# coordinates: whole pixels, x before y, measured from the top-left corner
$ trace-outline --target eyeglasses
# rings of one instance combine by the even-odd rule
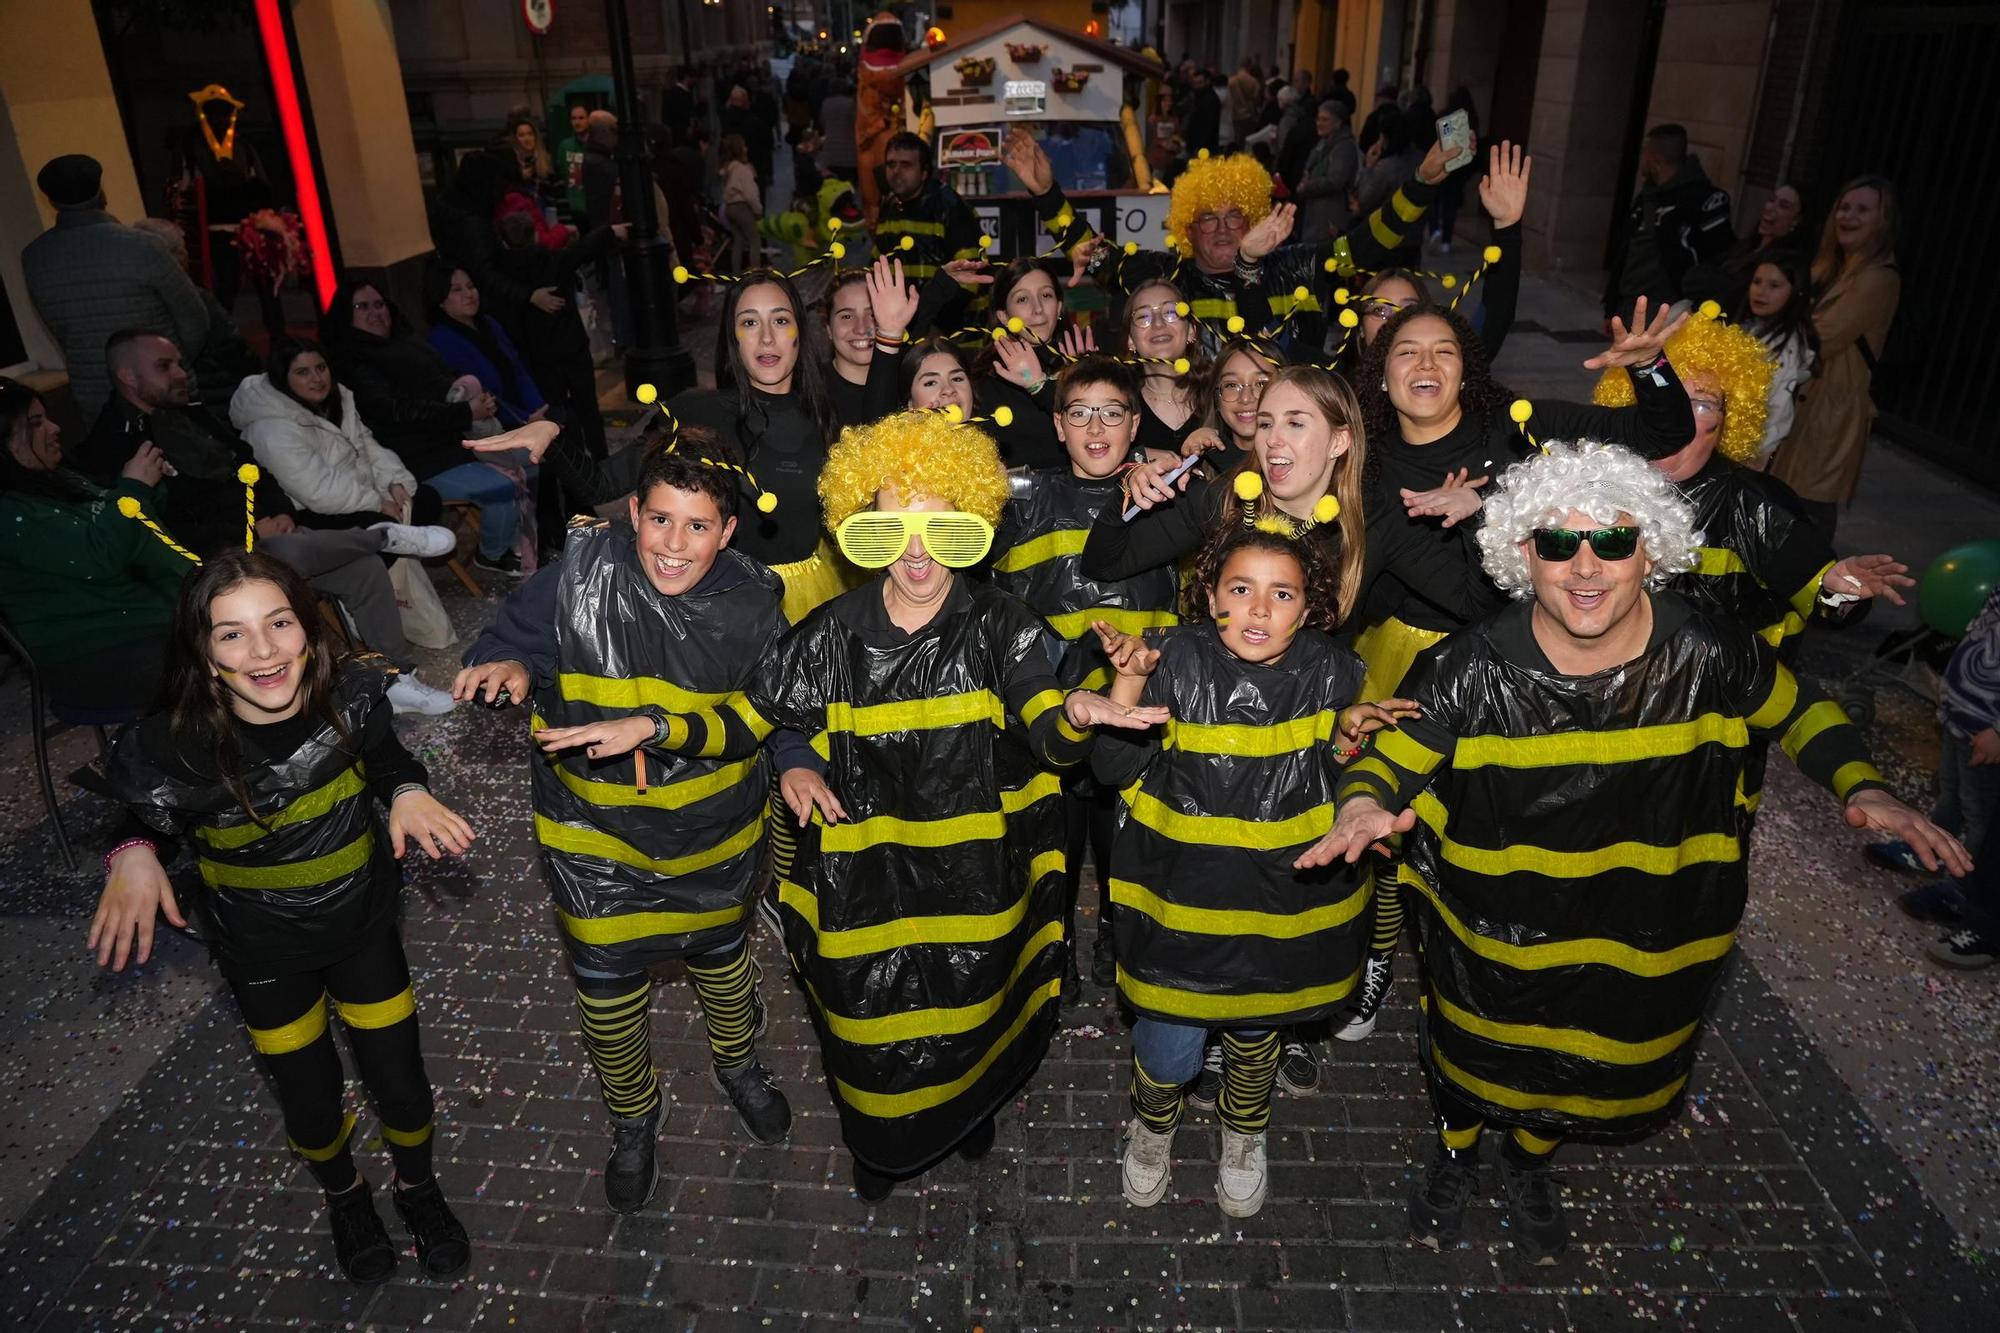
[[[1535,528],[1532,533],[1536,557],[1544,561],[1558,563],[1572,560],[1586,539],[1596,557],[1609,561],[1620,561],[1631,558],[1635,554],[1640,537],[1640,529],[1635,526],[1613,526],[1584,531],[1562,528]]]
[[[1156,325],[1171,326],[1179,324],[1181,320],[1181,314],[1174,305],[1163,305],[1137,308],[1131,312],[1131,322],[1141,329],[1150,329]]]
[[[1222,399],[1236,401],[1256,401],[1270,381],[1266,376],[1252,381],[1224,380],[1218,385],[1217,392]]]
[[[902,558],[914,537],[921,537],[927,554],[949,568],[964,568],[978,563],[990,549],[994,534],[993,526],[979,516],[957,511],[862,511],[849,516],[835,529],[838,547],[855,565],[868,569],[882,569]]]
[[[386,301],[378,299],[373,301],[356,300],[352,304],[352,309],[356,311],[375,311],[387,309]]]
[[[1131,409],[1121,402],[1100,405],[1072,404],[1064,409],[1064,418],[1069,425],[1080,429],[1089,427],[1093,419],[1100,420],[1106,428],[1117,428],[1124,424]]]
[[[1239,230],[1247,228],[1247,220],[1242,212],[1237,210],[1231,210],[1223,214],[1205,213],[1195,216],[1194,226],[1198,231],[1210,232],[1218,229]]]
[[[1691,409],[1696,415],[1719,415],[1723,413],[1726,405],[1721,400],[1706,398],[1690,398]]]

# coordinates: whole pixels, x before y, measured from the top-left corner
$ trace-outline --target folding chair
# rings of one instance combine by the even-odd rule
[[[30,723],[38,783],[64,865],[72,873],[79,865],[62,821],[49,748],[49,738],[72,726],[89,726],[95,733],[100,761],[108,750],[107,727],[121,726],[137,717],[139,710],[128,708],[90,708],[52,702],[47,693],[39,666],[5,621],[0,619],[0,644],[23,665],[30,688]],[[102,776],[88,764],[68,776],[70,783],[108,796]],[[45,720],[51,714],[57,719],[52,726]]]

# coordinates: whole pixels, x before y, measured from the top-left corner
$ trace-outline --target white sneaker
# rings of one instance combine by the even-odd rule
[[[419,558],[435,558],[449,555],[456,549],[457,537],[451,529],[441,526],[415,526],[392,522],[383,522],[371,525],[370,530],[384,532],[383,554],[394,556],[411,556]]]
[[[1222,1132],[1222,1148],[1217,1176],[1217,1199],[1222,1212],[1228,1216],[1241,1218],[1253,1216],[1260,1211],[1266,1199],[1268,1182],[1265,1135],[1239,1133],[1225,1128]]]
[[[1347,1022],[1333,1033],[1338,1041],[1351,1042],[1365,1040],[1375,1029],[1380,1009],[1388,994],[1393,975],[1393,954],[1371,954],[1365,960],[1363,976],[1355,996],[1355,1005]]]
[[[457,703],[449,692],[432,687],[418,680],[414,675],[406,673],[397,676],[391,683],[386,693],[394,713],[414,713],[428,715],[442,715],[453,711]]]
[[[1137,1207],[1151,1207],[1163,1199],[1171,1183],[1171,1151],[1174,1136],[1172,1132],[1162,1135],[1151,1130],[1135,1117],[1130,1123],[1122,1161],[1122,1186],[1125,1199]]]

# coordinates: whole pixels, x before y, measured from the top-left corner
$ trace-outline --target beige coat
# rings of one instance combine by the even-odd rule
[[[1864,269],[1837,285],[1822,301],[1813,315],[1821,344],[1821,369],[1805,389],[1791,433],[1779,448],[1771,472],[1806,500],[1840,503],[1851,499],[1858,479],[1864,448],[1876,411],[1869,394],[1872,375],[1859,343],[1863,338],[1874,356],[1880,356],[1900,298],[1900,276],[1892,266],[1878,265]]]

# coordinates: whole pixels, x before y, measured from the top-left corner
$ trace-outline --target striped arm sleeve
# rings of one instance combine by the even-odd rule
[[[1424,184],[1413,176],[1392,194],[1388,200],[1365,218],[1352,225],[1346,233],[1355,262],[1360,268],[1373,269],[1385,266],[1392,253],[1404,245],[1435,197],[1438,186]]]
[[[1862,732],[1852,724],[1840,706],[1771,658],[1767,689],[1746,722],[1750,729],[1776,738],[1802,773],[1844,802],[1860,790],[1888,787],[1871,762]]]
[[[1338,789],[1339,804],[1363,797],[1372,798],[1386,809],[1396,811],[1409,804],[1446,762],[1453,746],[1452,737],[1421,719],[1407,719],[1400,727],[1376,733],[1369,750],[1344,768]]]
[[[664,720],[664,735],[655,748],[672,753],[705,758],[748,759],[775,729],[775,724],[764,717],[746,695],[738,692],[714,707],[685,713],[658,713]]]

